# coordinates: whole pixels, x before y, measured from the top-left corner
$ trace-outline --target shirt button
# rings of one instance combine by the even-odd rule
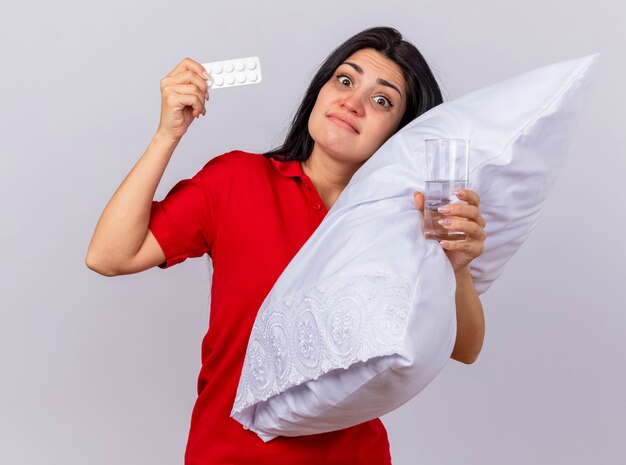
[[[304,185],[307,189],[311,189],[311,185],[309,183],[305,183]]]
[[[321,209],[321,205],[318,203],[317,203],[313,205],[313,209],[315,210],[319,210]]]

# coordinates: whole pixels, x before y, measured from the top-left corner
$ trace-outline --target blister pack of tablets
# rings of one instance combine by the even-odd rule
[[[212,89],[260,83],[262,78],[260,63],[258,56],[249,57],[205,63],[202,64],[210,78],[207,82],[209,84],[208,88]]]

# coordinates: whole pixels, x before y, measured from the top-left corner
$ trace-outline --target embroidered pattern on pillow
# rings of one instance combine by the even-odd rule
[[[403,277],[384,273],[340,276],[320,281],[314,286],[285,296],[277,301],[271,302],[260,312],[254,324],[233,409],[237,412],[308,380],[315,379],[333,369],[346,368],[359,361],[365,362],[373,356],[401,354],[413,287],[409,280]]]

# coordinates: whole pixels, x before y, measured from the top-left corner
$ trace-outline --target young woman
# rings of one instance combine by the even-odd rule
[[[194,119],[206,113],[205,102],[209,100],[206,80],[210,78],[199,63],[187,57],[161,81],[162,102],[160,124],[151,144],[108,202],[96,227],[86,258],[87,267],[106,276],[136,273],[155,266],[167,268],[188,258],[209,254],[213,263],[210,326],[202,344],[202,365],[198,382],[198,398],[193,410],[185,460],[186,465],[231,464],[390,464],[391,460],[386,431],[379,418],[339,431],[300,437],[280,437],[265,443],[230,417],[249,336],[258,308],[288,263],[315,230],[355,172],[395,132],[417,116],[442,102],[440,90],[422,55],[393,28],[370,28],[348,39],[329,55],[311,82],[282,147],[264,154],[234,151],[212,158],[194,177],[178,182],[161,202],[152,199],[172,153]],[[478,195],[469,189],[459,194],[468,205],[452,205],[446,214],[452,222],[445,226],[468,233],[467,241],[441,243],[456,273],[457,339],[451,358],[472,364],[481,350],[484,333],[483,311],[469,274],[470,262],[482,253],[485,236]],[[423,211],[423,194],[415,193],[415,206]]]

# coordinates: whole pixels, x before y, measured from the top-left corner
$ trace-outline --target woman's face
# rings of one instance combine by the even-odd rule
[[[364,163],[397,129],[406,107],[406,84],[399,66],[373,49],[361,49],[346,59],[320,91],[308,122],[309,132],[315,143],[315,150],[320,150],[340,162]]]

